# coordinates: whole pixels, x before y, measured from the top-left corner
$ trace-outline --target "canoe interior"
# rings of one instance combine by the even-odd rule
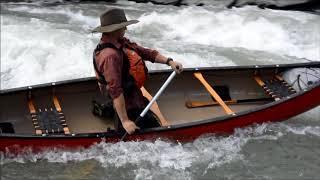
[[[76,82],[48,87],[31,89],[31,93],[34,99],[34,104],[36,109],[54,107],[52,98],[53,92],[59,100],[71,133],[105,132],[109,128],[114,129],[114,121],[111,119],[102,119],[93,115],[91,111],[91,100],[100,93],[96,81],[92,80],[81,82]],[[193,71],[187,71],[181,75],[177,75],[157,101],[161,111],[167,120],[171,125],[210,119],[226,115],[221,106],[217,105],[208,107],[194,108],[190,109],[185,106],[186,100],[209,102],[213,100],[208,92],[200,82],[193,75]],[[235,69],[233,70],[203,71],[202,74],[211,85],[216,86],[227,86],[229,89],[229,94],[232,99],[246,99],[265,98],[269,97],[253,78],[254,74],[254,69]],[[28,105],[27,97],[30,91],[26,90],[1,95],[0,106],[1,110],[0,119],[0,123],[9,122],[13,124],[15,133],[24,134],[34,134],[35,130],[33,126]],[[155,73],[151,74],[145,87],[153,96],[171,73],[167,72],[165,73]],[[242,111],[253,109],[264,104],[268,103],[268,101],[254,103],[229,105],[230,108],[236,113]],[[260,74],[265,78],[270,78],[275,74],[275,69],[261,69]]]

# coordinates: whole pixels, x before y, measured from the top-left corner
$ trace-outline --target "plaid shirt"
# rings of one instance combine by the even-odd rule
[[[104,76],[106,81],[107,81],[108,85],[99,84],[102,92],[108,91],[107,92],[113,100],[118,97],[124,90],[122,86],[123,66],[123,54],[116,50],[111,48],[107,48],[96,53],[96,61],[98,69]],[[136,50],[136,52],[141,56],[143,60],[147,60],[153,62],[155,61],[155,57],[158,55],[158,51],[150,49],[145,48],[134,43],[125,38],[122,39],[117,42],[113,41],[104,34],[101,39],[100,44],[106,43],[110,43],[118,48],[123,47],[130,47]],[[125,100],[126,108],[128,110],[136,108],[145,108],[145,102],[141,90],[136,87],[129,94],[124,96]],[[96,75],[98,77],[97,72]]]

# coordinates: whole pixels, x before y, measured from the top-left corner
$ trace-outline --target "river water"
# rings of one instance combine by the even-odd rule
[[[121,1],[116,4],[98,3],[58,3],[50,4],[37,1],[31,3],[1,3],[1,78],[0,89],[6,89],[48,82],[94,76],[91,57],[93,50],[101,35],[89,32],[99,24],[99,14],[109,7],[117,7],[125,9],[128,19],[138,19],[140,23],[129,26],[126,36],[144,46],[157,49],[162,53],[183,63],[184,67],[290,63],[320,60],[320,15],[293,11],[263,10],[253,7],[227,9],[217,3],[213,6],[198,7],[194,6],[184,7],[164,6]],[[319,107],[282,123],[264,124],[237,130],[233,135],[221,137],[205,136],[188,143],[169,142],[160,140],[153,142],[130,142],[113,144],[103,143],[95,145],[88,149],[81,149],[74,151],[53,150],[38,154],[26,153],[16,157],[1,154],[0,179],[7,179],[319,179],[320,161],[320,111]],[[167,66],[147,63],[149,69],[163,69]]]

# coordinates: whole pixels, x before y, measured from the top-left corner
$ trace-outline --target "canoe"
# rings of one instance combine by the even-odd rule
[[[168,124],[156,128],[144,129],[126,136],[125,141],[134,141],[162,139],[183,142],[192,140],[206,134],[223,135],[233,133],[236,128],[241,128],[255,124],[283,121],[316,107],[320,105],[320,87],[319,74],[320,62],[310,62],[310,63],[243,66],[238,66],[185,69],[181,75],[177,75],[157,100],[158,105]],[[116,131],[113,118],[102,118],[92,113],[92,101],[99,96],[100,92],[96,81],[94,77],[50,83],[20,88],[0,90],[0,152],[20,152],[25,149],[36,151],[41,151],[52,148],[58,148],[73,149],[81,147],[85,148],[100,142],[114,143],[119,142],[123,134]],[[150,72],[149,78],[144,87],[151,95],[155,94],[171,73],[170,69]],[[304,73],[296,75],[287,75],[296,70]]]

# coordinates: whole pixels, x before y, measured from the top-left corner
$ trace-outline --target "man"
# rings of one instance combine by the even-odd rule
[[[147,71],[144,60],[170,65],[172,69],[178,73],[181,73],[183,68],[181,63],[175,61],[162,55],[157,50],[148,49],[140,46],[135,43],[129,41],[124,35],[128,25],[134,24],[140,22],[136,20],[127,21],[124,11],[120,9],[112,8],[103,13],[100,17],[101,26],[94,29],[93,32],[98,32],[102,33],[101,40],[94,52],[94,64],[98,81],[102,92],[112,99],[114,107],[122,124],[123,127],[127,133],[132,134],[137,129],[142,128],[146,128],[155,126],[154,122],[154,114],[149,111],[143,120],[136,125],[134,122],[144,108],[147,104],[140,88],[144,90],[143,84],[147,76]]]

